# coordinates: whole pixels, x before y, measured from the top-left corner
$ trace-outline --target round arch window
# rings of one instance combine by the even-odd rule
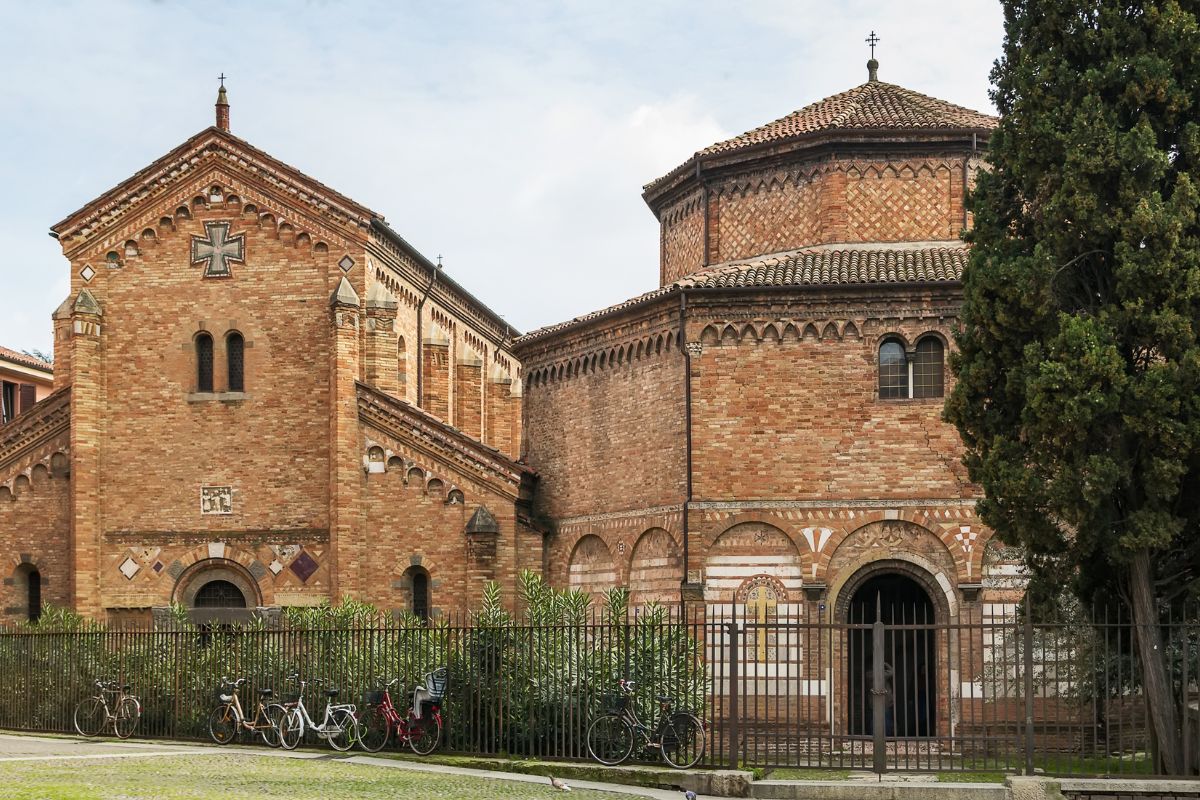
[[[223,580],[211,580],[197,591],[193,603],[194,608],[247,608],[246,599],[241,590],[231,582]]]

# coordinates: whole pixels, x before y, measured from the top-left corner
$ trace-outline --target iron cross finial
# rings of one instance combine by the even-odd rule
[[[865,41],[868,43],[871,49],[871,58],[874,59],[875,55],[875,47],[880,40],[876,33],[872,30]]]
[[[224,83],[223,83],[226,78],[226,77],[223,73],[223,72],[219,75],[220,87],[224,89]]]

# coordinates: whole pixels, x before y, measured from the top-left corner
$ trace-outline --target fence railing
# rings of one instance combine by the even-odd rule
[[[250,691],[269,686],[282,696],[292,673],[339,687],[342,701],[359,702],[380,676],[412,689],[426,672],[445,665],[450,673],[444,707],[446,749],[465,754],[587,759],[586,727],[622,677],[638,682],[637,710],[645,718],[655,716],[655,694],[670,694],[705,720],[707,737],[704,765],[726,767],[1033,772],[1062,775],[1150,775],[1155,769],[1132,623],[1117,611],[1068,620],[1035,621],[1001,605],[972,619],[940,620],[916,607],[851,609],[843,622],[826,621],[822,605],[781,603],[768,609],[730,606],[569,624],[480,624],[468,618],[443,620],[424,626],[387,621],[369,626],[328,628],[256,627],[50,632],[33,629],[0,632],[0,728],[70,733],[72,708],[97,678],[129,682],[143,702],[139,736],[200,739],[221,677],[248,677]],[[1200,619],[1168,620],[1161,628],[1175,698],[1182,715],[1183,773],[1193,774],[1200,765]],[[309,707],[320,707],[316,688]]]

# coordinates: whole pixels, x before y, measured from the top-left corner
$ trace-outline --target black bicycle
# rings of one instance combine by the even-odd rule
[[[632,681],[620,680],[619,693],[605,698],[606,712],[591,722],[587,735],[589,753],[599,763],[610,766],[622,763],[632,755],[636,738],[642,742],[642,752],[658,751],[668,764],[678,769],[690,768],[700,761],[705,751],[705,733],[703,724],[699,718],[687,711],[674,710],[674,698],[662,695],[655,696],[659,706],[659,720],[651,725],[644,724],[638,718],[632,701],[635,685]]]

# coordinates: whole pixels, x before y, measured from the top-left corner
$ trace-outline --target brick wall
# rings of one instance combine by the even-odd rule
[[[956,239],[965,223],[962,199],[964,158],[969,161],[968,180],[972,180],[980,161],[963,152],[949,152],[934,156],[914,156],[901,153],[885,156],[859,157],[844,156],[822,161],[800,160],[781,167],[716,177],[709,180],[708,263],[713,264],[828,243],[929,241]],[[660,214],[662,246],[660,280],[664,286],[705,266],[703,193],[692,193],[668,205]]]
[[[0,564],[0,625],[27,620],[28,608],[27,580],[31,569],[40,574],[42,602],[62,606],[70,604],[70,484],[65,455],[56,458],[52,467],[40,464],[31,469],[29,476],[21,475],[15,479],[13,489],[0,486],[0,525],[5,551]]]
[[[660,352],[652,352],[614,366],[592,367],[590,354],[587,367],[570,362],[571,375],[525,386],[525,423],[530,432],[526,453],[527,462],[541,474],[535,510],[556,519],[584,515],[681,503],[684,491],[683,357],[674,346],[663,346]]]
[[[697,500],[818,499],[956,497],[964,492],[965,478],[956,430],[941,420],[943,398],[902,401],[877,399],[877,342],[884,333],[901,333],[910,341],[927,332],[949,337],[953,321],[935,318],[888,323],[878,320],[810,325],[805,322],[743,328],[735,333],[727,319],[704,325],[702,353],[693,359],[693,479]]]

